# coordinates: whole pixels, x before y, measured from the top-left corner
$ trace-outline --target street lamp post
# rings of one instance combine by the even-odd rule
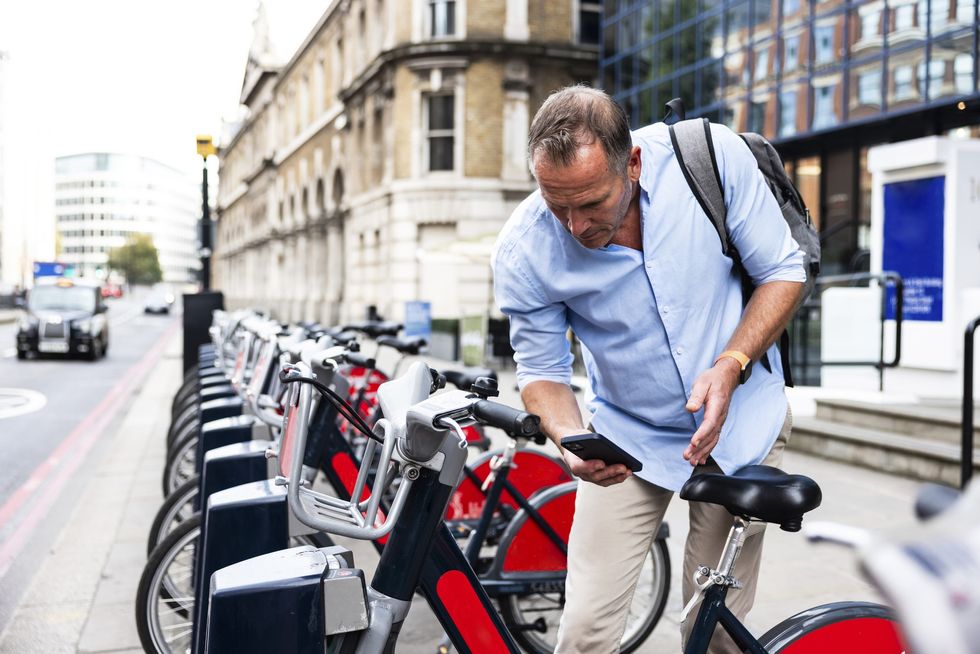
[[[200,224],[200,243],[201,279],[202,291],[210,291],[211,279],[212,231],[212,222],[210,216],[210,209],[208,185],[207,157],[216,154],[211,135],[198,135],[196,139],[197,145],[197,153],[202,156],[203,161],[202,174],[202,218]]]

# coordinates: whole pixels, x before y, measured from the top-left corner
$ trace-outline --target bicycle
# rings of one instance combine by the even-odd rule
[[[329,642],[330,651],[351,651],[357,639],[365,651],[381,651],[393,645],[415,587],[420,583],[452,643],[460,652],[519,651],[509,631],[494,610],[483,587],[440,521],[465,463],[466,438],[461,426],[475,417],[514,436],[528,436],[537,432],[537,418],[486,399],[476,391],[451,391],[430,397],[432,372],[419,361],[403,377],[383,385],[378,394],[385,418],[377,423],[376,431],[386,435],[375,469],[380,471],[367,491],[367,464],[361,465],[351,497],[367,499],[345,501],[294,482],[287,483],[289,507],[301,522],[317,529],[364,539],[388,538],[371,589],[371,614],[379,618],[354,631],[350,625],[337,625],[345,634],[319,623],[293,630],[293,623],[277,631],[280,651],[308,651],[323,646],[323,632],[338,638]],[[332,606],[345,615],[359,615],[360,608],[351,611],[343,606],[348,600],[357,601],[357,593],[341,592],[344,601],[334,604],[328,595],[319,596],[317,607],[307,614],[308,596],[298,608],[292,593],[306,593],[304,583],[323,573],[339,572],[338,581],[324,584],[323,593],[360,574],[349,570],[349,554],[332,552],[315,575],[307,568],[301,579],[288,578],[294,562],[312,565],[311,548],[302,548],[301,556],[285,558],[278,552],[217,571],[212,577],[212,595],[207,627],[208,651],[261,651],[268,643],[252,632],[242,639],[228,628],[244,619],[249,591],[236,585],[260,570],[266,585],[247,582],[256,592],[286,593],[275,600],[286,611],[313,616],[319,621],[323,611]],[[388,511],[381,511],[381,495],[393,476],[395,461],[404,471]],[[378,452],[378,441],[369,440],[364,461],[368,461]],[[294,458],[289,479],[297,479],[302,470]],[[289,383],[302,383],[306,376],[294,370]],[[278,607],[265,617],[280,625]],[[286,421],[305,415],[304,411],[291,409]],[[294,452],[302,451],[302,435],[293,443]],[[265,565],[275,558],[275,574]],[[368,616],[365,594],[360,599]],[[294,433],[303,434],[302,425]]]
[[[811,608],[786,619],[758,638],[754,637],[725,605],[728,589],[741,586],[733,574],[743,542],[752,523],[772,523],[789,532],[800,531],[804,514],[818,507],[822,498],[819,486],[809,477],[788,474],[776,468],[763,465],[745,466],[729,475],[709,473],[694,476],[685,483],[680,492],[681,499],[721,505],[733,515],[733,525],[717,567],[699,566],[693,578],[699,590],[684,609],[681,620],[685,620],[699,601],[700,605],[684,654],[705,654],[719,624],[742,651],[758,654],[821,652],[859,652],[863,654],[898,654],[905,651],[894,615],[886,606],[868,602],[838,602]]]

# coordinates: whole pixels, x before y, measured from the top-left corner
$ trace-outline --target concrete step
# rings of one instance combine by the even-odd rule
[[[825,421],[867,428],[893,434],[903,435],[957,445],[961,442],[961,432],[960,409],[958,404],[883,404],[840,399],[817,399],[816,404],[816,418]],[[980,444],[980,428],[974,418],[974,441]]]
[[[796,450],[885,472],[958,486],[960,479],[960,447],[940,441],[833,422],[817,418],[801,417],[795,420],[789,446]],[[974,471],[980,471],[980,454],[974,448],[973,463]]]

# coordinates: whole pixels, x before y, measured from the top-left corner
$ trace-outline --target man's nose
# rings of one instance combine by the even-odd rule
[[[571,210],[570,209],[567,215],[568,223],[567,223],[569,231],[571,235],[577,237],[584,233],[588,229],[590,222],[586,216],[581,213]]]

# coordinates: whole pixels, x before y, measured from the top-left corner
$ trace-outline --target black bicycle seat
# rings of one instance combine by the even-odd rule
[[[816,482],[805,476],[788,474],[774,467],[762,465],[754,465],[741,468],[730,475],[709,473],[692,476],[683,486],[679,494],[682,499],[723,505],[732,515],[778,524],[782,530],[793,532],[800,530],[803,514],[819,506],[822,498],[822,493]]]
[[[377,343],[394,349],[403,354],[416,355],[427,345],[426,339],[420,336],[401,338],[389,335],[383,335],[376,338]]]
[[[464,391],[469,390],[479,377],[487,377],[497,381],[497,375],[495,371],[487,368],[475,367],[468,367],[458,370],[442,370],[441,372],[449,383]]]
[[[402,324],[391,322],[372,322],[368,322],[352,323],[344,325],[344,330],[351,330],[361,332],[372,338],[376,338],[383,335],[396,336],[403,326]]]
[[[329,334],[335,344],[340,345],[347,346],[356,341],[358,337],[358,333],[351,331],[340,331]]]

